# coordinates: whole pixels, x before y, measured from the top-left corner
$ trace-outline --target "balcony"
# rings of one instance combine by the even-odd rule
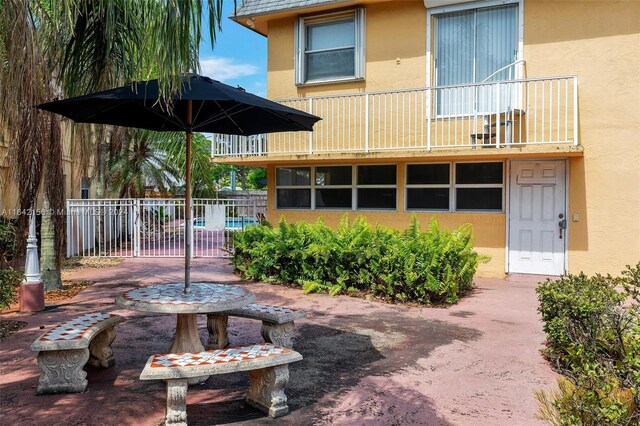
[[[419,151],[429,155],[455,155],[455,151],[481,150],[484,155],[506,153],[505,149],[537,146],[537,152],[565,146],[567,152],[578,145],[578,89],[576,76],[521,79],[463,85],[433,87],[280,100],[282,104],[320,116],[323,120],[314,125],[314,132],[295,132],[243,137],[224,135],[213,135],[212,156],[222,161],[263,161],[294,156],[327,157],[348,153],[375,153],[379,156],[415,155]]]

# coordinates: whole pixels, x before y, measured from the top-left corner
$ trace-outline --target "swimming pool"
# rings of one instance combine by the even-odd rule
[[[259,224],[258,220],[253,217],[226,217],[225,220],[225,229],[231,229],[235,230],[242,229],[247,226],[255,225]],[[194,229],[205,229],[205,218],[194,218]]]

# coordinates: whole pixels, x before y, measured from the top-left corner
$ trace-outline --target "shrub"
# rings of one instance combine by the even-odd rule
[[[542,315],[548,346],[545,353],[567,379],[567,383],[562,384],[558,393],[552,394],[538,393],[538,398],[541,403],[541,417],[554,424],[570,425],[637,424],[640,420],[640,322],[638,296],[640,263],[634,267],[628,267],[619,278],[597,275],[590,278],[584,274],[565,276],[556,281],[548,280],[536,289],[540,302],[539,311]]]
[[[368,292],[391,301],[412,301],[420,303],[455,303],[461,295],[470,290],[479,261],[483,261],[473,249],[473,239],[470,225],[465,225],[451,232],[440,229],[434,219],[426,231],[421,231],[415,216],[409,229],[402,232],[378,225],[375,229],[361,216],[350,222],[345,214],[337,230],[332,230],[320,220],[314,224],[303,223],[289,224],[283,220],[274,229],[270,225],[249,227],[243,232],[237,233],[234,238],[235,251],[233,261],[237,271],[246,279],[302,285],[304,292],[327,291],[332,295],[357,291]]]
[[[16,300],[16,290],[23,278],[23,274],[6,265],[7,263],[14,258],[16,250],[17,236],[16,229],[13,223],[1,217],[0,218],[0,308],[7,307]]]
[[[633,415],[634,407],[633,395],[630,390],[615,389],[604,393],[597,393],[597,400],[592,393],[580,387],[575,386],[571,381],[561,377],[558,381],[558,391],[539,391],[533,392],[539,404],[540,409],[537,417],[547,423],[555,426],[584,425],[596,426],[605,425],[637,425],[637,418]]]
[[[4,269],[0,269],[0,308],[8,308],[16,299],[16,290],[23,278],[23,274],[9,267]]]
[[[0,268],[15,256],[17,240],[17,234],[15,225],[7,219],[0,217]]]
[[[590,278],[583,273],[576,275],[568,275],[554,281],[548,280],[536,289],[540,303],[538,310],[544,323],[543,329],[547,336],[548,348],[545,354],[560,368],[566,365],[566,359],[575,340],[577,333],[602,333],[607,331],[600,325],[607,312],[619,305],[625,298],[624,294],[616,290],[617,282],[612,277],[597,275]],[[592,336],[600,340],[605,336]]]

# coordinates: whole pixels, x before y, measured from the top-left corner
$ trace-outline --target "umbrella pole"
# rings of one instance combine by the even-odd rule
[[[184,293],[190,293],[190,279],[191,259],[192,247],[191,242],[192,232],[191,203],[191,141],[192,133],[190,128],[192,124],[192,100],[187,100],[186,123],[189,129],[186,134],[186,163],[185,186],[185,224],[186,222],[184,239],[185,241],[185,272]]]

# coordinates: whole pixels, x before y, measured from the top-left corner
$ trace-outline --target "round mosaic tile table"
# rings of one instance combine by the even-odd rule
[[[177,314],[176,330],[174,339],[169,349],[169,353],[201,352],[205,350],[200,339],[197,327],[197,313],[213,313],[241,307],[254,302],[255,294],[237,286],[202,282],[192,282],[189,294],[184,294],[184,283],[158,284],[127,291],[116,298],[116,304],[123,308],[139,311],[147,312]]]

